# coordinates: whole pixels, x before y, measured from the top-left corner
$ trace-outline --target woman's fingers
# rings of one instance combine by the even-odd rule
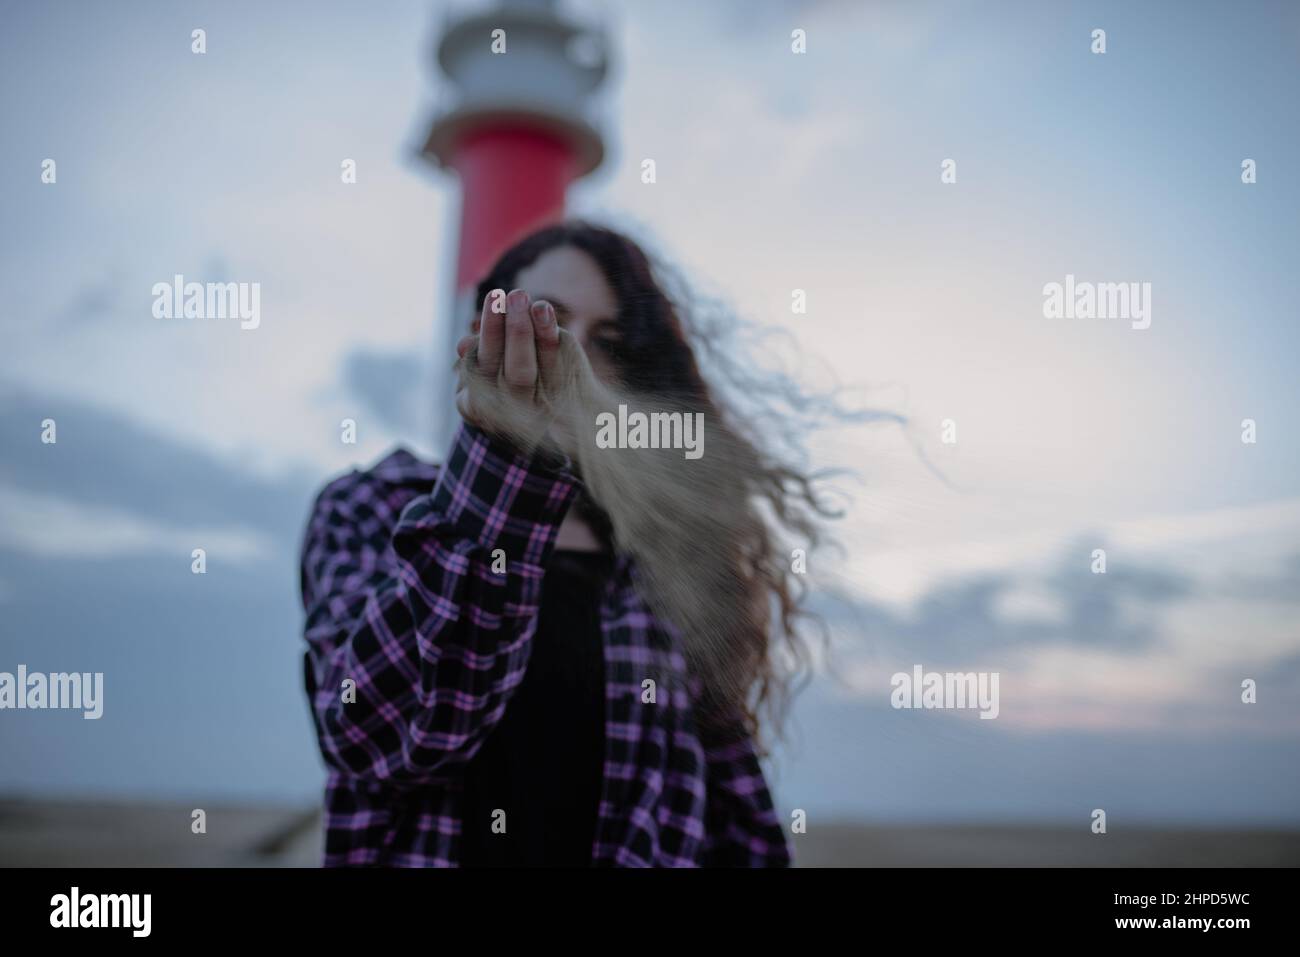
[[[480,316],[472,324],[473,334],[464,337],[457,343],[457,355],[463,358],[474,343],[478,345],[477,362],[479,371],[492,382],[499,380],[519,398],[533,400],[540,375],[544,378],[554,374],[558,356],[560,331],[553,306],[545,302],[532,303],[525,290],[515,289],[506,296],[503,290],[495,290],[486,297]]]
[[[553,306],[547,301],[538,301],[532,305],[531,312],[536,344],[537,359],[541,382],[545,385],[553,384],[559,349],[559,329]]]
[[[535,388],[537,377],[537,358],[533,322],[530,315],[528,294],[517,288],[511,292],[507,300],[504,335],[505,341],[502,365],[502,378],[506,386],[521,397],[531,398]]]
[[[502,364],[505,335],[506,310],[504,306],[504,290],[492,290],[485,298],[480,317],[478,332],[479,344],[477,361],[480,371],[491,381],[495,381]]]

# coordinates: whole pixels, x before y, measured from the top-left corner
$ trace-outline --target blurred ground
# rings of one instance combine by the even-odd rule
[[[894,825],[824,824],[797,838],[796,851],[799,866],[820,867],[861,866],[916,867],[1020,866],[1121,867],[1293,867],[1300,864],[1300,830],[1273,830],[1124,828],[1113,825],[1107,835],[1092,835],[1085,823],[1077,828],[1003,825]]]
[[[1085,827],[946,825],[883,825],[835,823],[818,825],[796,838],[797,861],[803,867],[886,866],[1187,866],[1236,867],[1300,865],[1300,830],[1119,828],[1097,837]],[[57,801],[10,798],[0,800],[0,866],[133,866],[198,866],[315,867],[320,860],[321,836],[318,810],[314,808],[279,808],[264,806],[227,806],[207,807],[207,834],[192,835],[190,805]]]
[[[195,805],[61,801],[0,798],[0,866],[116,866],[139,867],[164,866],[318,866],[322,841],[316,808],[278,808],[270,806],[206,806],[206,834],[191,834],[191,815]]]

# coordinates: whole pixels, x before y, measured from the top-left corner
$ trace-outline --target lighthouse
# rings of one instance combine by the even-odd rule
[[[451,366],[456,340],[468,330],[475,285],[499,254],[527,232],[563,217],[568,184],[598,168],[604,157],[604,142],[594,117],[600,89],[608,73],[608,39],[603,27],[581,22],[566,15],[553,0],[502,0],[494,4],[450,15],[443,23],[436,45],[436,65],[442,79],[439,102],[421,155],[437,166],[458,176],[461,196],[454,298],[447,313],[439,317],[435,379],[435,449],[445,449],[456,424]]]

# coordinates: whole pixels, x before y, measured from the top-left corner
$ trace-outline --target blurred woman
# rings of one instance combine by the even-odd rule
[[[314,506],[302,552],[307,689],[327,770],[326,866],[786,866],[792,853],[760,767],[763,718],[779,721],[791,676],[802,660],[800,583],[785,546],[814,547],[822,509],[803,474],[759,447],[751,427],[703,381],[686,322],[638,245],[616,232],[584,223],[565,223],[540,230],[509,249],[477,287],[477,316],[459,347],[462,423],[441,466],[425,463],[404,450],[328,484]],[[679,453],[659,474],[614,448],[596,452],[579,419],[564,443],[557,409],[575,407],[576,394],[626,396],[703,414],[710,427],[706,473]],[[519,438],[533,411],[545,428],[532,443]],[[508,428],[500,410],[517,410]]]

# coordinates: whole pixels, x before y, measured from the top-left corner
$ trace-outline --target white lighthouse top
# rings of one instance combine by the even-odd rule
[[[552,0],[503,0],[497,3],[477,4],[448,15],[437,44],[436,59],[444,78],[437,115],[423,153],[441,164],[450,158],[452,147],[462,134],[477,126],[507,119],[558,133],[573,145],[581,174],[598,167],[604,155],[603,141],[593,117],[595,94],[608,73],[608,43],[606,31],[598,24],[580,22],[561,12]]]

